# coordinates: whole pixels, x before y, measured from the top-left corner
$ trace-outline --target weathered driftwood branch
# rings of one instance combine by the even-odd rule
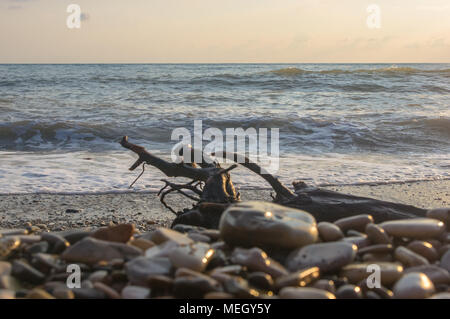
[[[222,213],[230,203],[239,201],[241,195],[235,191],[229,172],[237,166],[233,165],[226,169],[221,168],[218,162],[204,162],[189,164],[185,163],[175,164],[159,158],[146,151],[143,147],[130,143],[125,136],[121,142],[122,146],[138,154],[139,158],[129,169],[133,170],[144,163],[154,166],[170,177],[185,177],[191,179],[191,183],[183,184],[176,184],[163,180],[166,184],[159,192],[161,202],[169,209],[177,215],[173,225],[178,223],[217,228]],[[314,215],[317,221],[328,221],[332,222],[340,218],[363,214],[371,214],[376,222],[425,216],[426,210],[411,206],[368,198],[344,194],[319,188],[309,187],[302,182],[293,182],[295,192],[291,191],[271,174],[264,174],[261,167],[244,156],[234,153],[223,152],[222,156],[242,165],[267,181],[272,187],[276,193],[274,201],[280,204],[305,210]],[[164,196],[175,192],[179,193],[197,202],[193,209],[185,209],[182,214],[176,212],[165,203]],[[204,187],[200,189],[193,182],[204,182]],[[182,190],[189,190],[200,197],[195,197]],[[193,153],[199,150],[191,149],[191,158],[195,158]],[[201,153],[202,159],[207,155]]]

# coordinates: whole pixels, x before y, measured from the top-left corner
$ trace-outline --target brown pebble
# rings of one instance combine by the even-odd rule
[[[367,235],[370,241],[374,244],[391,244],[392,242],[387,233],[379,226],[375,224],[371,223],[370,223],[366,225],[365,232]]]
[[[435,238],[440,236],[445,230],[445,224],[441,221],[433,219],[427,218],[417,218],[413,219],[409,219],[389,221],[381,223],[380,226],[390,235],[397,237],[401,237],[417,239]]]
[[[407,248],[416,253],[422,256],[427,259],[431,263],[435,261],[439,258],[438,253],[433,247],[430,243],[424,241],[414,240],[406,246]]]
[[[312,287],[315,288],[325,290],[330,292],[334,294],[336,290],[335,284],[333,280],[324,279],[320,279],[312,284]]]
[[[380,244],[376,245],[373,245],[362,248],[358,250],[358,254],[372,253],[379,254],[384,254],[389,253],[393,250],[393,246],[390,244]]]
[[[360,287],[354,285],[348,284],[340,287],[339,288],[336,292],[336,298],[339,299],[359,299],[363,298],[363,295],[361,290]]]
[[[148,240],[141,238],[136,238],[138,239],[132,240],[129,243],[134,246],[139,248],[144,251],[156,245],[152,242]]]
[[[411,267],[416,266],[425,265],[429,264],[428,260],[420,255],[416,253],[405,247],[400,246],[395,249],[394,255],[395,259],[399,261],[407,267]]]
[[[134,232],[135,228],[134,224],[121,224],[117,225],[101,228],[95,231],[91,236],[91,237],[102,240],[116,242],[125,243],[129,241]]]
[[[340,239],[344,238],[344,235],[340,228],[334,224],[327,222],[319,222],[317,226],[319,233],[320,238],[325,242],[336,241],[340,240]]]
[[[328,291],[315,288],[305,287],[286,287],[281,289],[279,293],[279,297],[283,299],[336,299],[335,295]]]
[[[94,288],[102,292],[108,297],[111,299],[121,299],[121,297],[119,293],[112,288],[108,286],[103,283],[99,282],[95,282],[94,284]]]
[[[400,299],[423,299],[431,296],[435,291],[434,285],[431,281],[426,275],[422,273],[413,272],[405,275],[396,283],[393,290],[395,298]]]
[[[275,282],[275,289],[281,289],[288,286],[293,287],[304,287],[308,285],[312,282],[318,279],[320,275],[320,271],[318,267],[313,267],[295,272],[285,276],[278,277]]]
[[[344,232],[351,229],[363,232],[365,229],[367,224],[372,223],[374,222],[373,218],[371,215],[365,214],[360,214],[362,215],[358,215],[340,219],[335,221],[334,224],[337,226]]]
[[[39,288],[36,288],[28,292],[25,298],[30,299],[54,299],[56,298],[44,290]]]
[[[445,254],[442,257],[440,261],[440,267],[441,267],[449,272],[450,272],[450,250],[447,250]]]

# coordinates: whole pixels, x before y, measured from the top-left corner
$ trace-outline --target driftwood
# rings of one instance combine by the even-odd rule
[[[198,163],[174,163],[166,161],[153,155],[140,146],[128,142],[126,135],[120,143],[124,147],[136,153],[140,158],[130,167],[130,171],[146,163],[160,170],[168,177],[184,177],[192,180],[187,184],[176,184],[163,179],[165,185],[158,194],[163,205],[177,215],[172,225],[185,224],[213,228],[217,228],[222,213],[229,205],[240,200],[240,194],[236,191],[229,172],[237,166],[235,164],[224,170],[217,161],[210,164],[203,161],[205,154],[201,154],[202,161]],[[247,158],[238,154],[224,152],[223,157],[238,163],[265,179],[273,189],[276,195],[272,201],[282,205],[302,209],[312,214],[318,222],[323,221],[332,222],[341,218],[362,214],[371,214],[376,222],[425,216],[426,210],[412,206],[345,194],[319,188],[309,187],[302,182],[293,182],[294,193],[271,174],[262,174],[261,167]],[[181,212],[177,212],[167,205],[164,198],[171,193],[178,193],[189,198],[194,201],[193,209],[185,209]],[[191,159],[197,150],[191,149]]]

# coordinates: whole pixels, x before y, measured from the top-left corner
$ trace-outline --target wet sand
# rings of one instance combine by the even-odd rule
[[[108,194],[72,195],[44,194],[0,195],[0,228],[11,228],[24,227],[28,222],[33,225],[44,224],[49,230],[61,230],[84,227],[95,227],[107,225],[111,223],[121,223],[130,222],[135,223],[138,229],[143,230],[151,229],[159,225],[164,226],[169,226],[175,215],[163,206],[157,197],[156,193],[114,193]],[[425,208],[450,207],[450,179],[442,181],[419,182],[396,184],[326,187],[329,189],[351,194],[407,204]],[[270,190],[241,190],[242,200],[262,200],[271,201]],[[167,201],[173,208],[180,209],[191,206],[191,202],[180,195],[173,195],[168,197]]]

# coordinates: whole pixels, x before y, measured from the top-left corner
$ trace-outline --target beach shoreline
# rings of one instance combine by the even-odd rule
[[[161,204],[155,192],[128,192],[126,193],[77,194],[16,194],[0,195],[0,228],[22,228],[27,225],[45,225],[45,228],[51,231],[60,231],[79,228],[90,227],[94,228],[119,223],[134,223],[139,231],[147,231],[161,226],[168,227],[176,216]],[[428,209],[444,207],[448,207],[450,202],[450,180],[440,180],[376,185],[360,185],[332,186],[324,188],[344,193],[410,205]],[[271,201],[270,189],[243,189],[241,192],[242,200],[258,200]],[[167,198],[167,202],[177,210],[192,207],[192,202],[181,195],[172,195]]]

